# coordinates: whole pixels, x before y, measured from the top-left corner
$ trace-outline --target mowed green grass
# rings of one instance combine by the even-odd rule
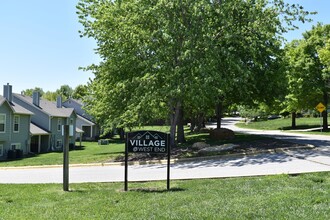
[[[82,146],[79,147],[80,143],[78,141],[76,144],[76,149],[69,152],[69,163],[72,164],[104,163],[108,163],[113,161],[118,158],[124,158],[125,145],[124,141],[117,139],[110,139],[108,145],[100,145],[96,142],[82,142]],[[63,152],[51,152],[49,153],[44,153],[31,156],[21,159],[0,162],[0,167],[34,166],[51,165],[63,165]],[[225,140],[217,141],[210,139],[209,134],[205,133],[191,133],[187,132],[186,138],[187,142],[178,146],[179,147],[186,148],[193,145],[193,143],[203,141],[209,144],[213,145],[217,145],[229,143],[236,143],[252,141],[256,140],[265,139],[265,137],[254,135],[240,134],[236,134],[234,140]],[[156,130],[163,130],[165,133],[167,128],[160,127]],[[183,155],[183,157],[191,157],[195,155]],[[151,130],[153,128],[147,128]]]
[[[292,130],[291,126],[292,120],[291,118],[282,118],[278,119],[270,120],[251,122],[247,123],[239,123],[236,125],[242,128],[247,128],[263,130]],[[322,122],[321,120],[323,119],[319,118],[297,118],[296,121],[296,126],[295,130],[304,129],[317,128],[321,127]],[[330,118],[328,118],[329,123],[330,122]]]
[[[297,176],[283,175],[260,177],[191,180],[181,181],[171,181],[171,191],[166,191],[166,181],[135,183],[129,182],[129,192],[123,192],[123,183],[94,183],[70,184],[70,192],[63,192],[61,184],[6,185],[0,184],[0,204],[1,208],[0,219],[49,219],[123,219],[127,220],[132,219],[212,219],[329,219],[330,213],[330,172],[303,174]]]
[[[69,153],[69,163],[72,164],[102,163],[105,163],[113,161],[116,158],[124,155],[125,147],[124,141],[119,140],[117,135],[115,139],[110,139],[108,145],[100,145],[96,142],[82,142],[82,147],[77,141],[75,150],[71,150]],[[63,152],[52,152],[50,153],[43,153],[30,156],[21,159],[9,161],[0,161],[0,167],[21,166],[28,166],[51,165],[63,165]],[[169,132],[169,126],[144,126],[146,127],[136,128],[133,130],[155,130],[165,132]]]
[[[113,159],[119,156],[124,154],[124,142],[117,139],[110,141],[109,145],[100,145],[96,142],[82,142],[82,146],[80,147],[80,143],[76,142],[76,149],[69,152],[69,164],[102,163],[108,162]],[[59,165],[63,164],[63,152],[52,152],[50,153],[44,153],[17,160],[8,161],[4,161],[0,162],[0,167],[17,166],[27,166],[50,165]]]

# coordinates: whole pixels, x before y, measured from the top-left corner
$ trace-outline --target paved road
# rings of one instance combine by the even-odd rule
[[[239,118],[227,118],[223,120],[223,127],[225,127],[235,131],[238,132],[250,134],[255,134],[273,137],[279,139],[281,139],[289,141],[300,144],[311,144],[321,149],[325,150],[330,149],[330,136],[324,135],[314,135],[302,134],[298,132],[293,133],[291,132],[287,132],[276,130],[262,130],[244,129],[236,127],[235,124],[240,120],[242,119]],[[211,125],[210,127],[215,127],[215,125]]]
[[[258,130],[244,129],[236,127],[235,125],[241,118],[229,118],[224,121],[223,126],[238,132],[250,134],[256,134],[275,138],[288,141],[299,144],[308,144],[316,147],[312,150],[302,150],[293,152],[287,154],[294,155],[299,158],[313,161],[330,165],[330,136],[326,135],[314,135],[304,134],[297,132],[287,132],[276,130]]]
[[[261,132],[261,134],[301,143],[312,143],[317,147],[312,150],[305,150],[297,152],[287,152],[272,154],[264,154],[249,156],[217,158],[217,159],[183,162],[171,164],[171,179],[219,178],[224,177],[253,176],[279,174],[291,174],[313,172],[330,171],[330,138],[326,136],[318,136],[291,134],[291,135],[281,132]],[[0,183],[62,183],[62,167],[56,167],[54,168],[28,168],[22,169],[20,168],[0,169]],[[123,182],[124,178],[124,167],[119,165],[103,166],[79,166],[70,168],[70,183],[91,182]],[[166,165],[130,165],[128,172],[128,181],[166,180]],[[232,126],[236,119],[224,119],[224,126],[240,132],[251,133],[251,131],[239,129]],[[260,132],[252,131],[252,133],[256,133],[260,134]]]

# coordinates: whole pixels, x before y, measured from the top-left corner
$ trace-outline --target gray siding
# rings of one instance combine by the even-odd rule
[[[12,138],[11,136],[12,143],[19,143],[21,146],[21,150],[23,150],[23,153],[26,154],[30,151],[30,144],[29,146],[30,140],[30,116],[28,115],[18,115],[20,118],[19,128],[19,132],[14,132],[14,122],[12,119],[12,133],[11,131]],[[12,118],[13,120],[13,115]]]
[[[14,102],[23,107],[34,113],[34,115],[32,115],[31,120],[34,124],[36,124],[43,129],[49,131],[50,126],[49,123],[49,115],[48,115],[44,112],[36,107],[19,99],[14,96]]]
[[[64,144],[64,137],[62,134],[62,126],[61,127],[59,131],[58,126],[58,120],[60,120],[61,124],[62,125],[65,125],[70,124],[70,119],[72,119],[73,131],[73,137],[71,138],[70,139],[69,143],[71,144],[75,144],[75,138],[74,138],[76,134],[75,130],[76,124],[76,118],[75,114],[72,114],[70,118],[53,117],[51,120],[51,149],[57,151],[64,149],[62,148]],[[61,147],[57,146],[59,141],[61,141],[62,145],[60,146]]]
[[[63,150],[64,138],[62,135],[62,127],[58,130],[58,120],[60,119],[62,125],[68,124],[70,122],[69,117],[72,118],[72,123],[75,127],[76,123],[76,114],[73,109],[63,108],[58,108],[55,103],[44,100],[39,100],[40,107],[33,104],[33,98],[16,94],[12,97],[14,97],[14,102],[23,107],[34,113],[31,117],[31,121],[36,125],[44,130],[49,132],[51,134],[49,135],[42,136],[40,150],[44,152],[45,151],[59,151]],[[38,139],[34,138],[33,140],[34,148]],[[70,142],[71,144],[75,144],[74,137]],[[44,144],[48,142],[47,147]],[[75,128],[74,131],[75,134]]]
[[[19,123],[19,132],[16,133],[13,131],[14,127],[14,114],[12,110],[7,103],[4,103],[4,104],[0,106],[0,114],[2,114],[6,115],[6,122],[5,131],[4,133],[0,133],[0,144],[2,148],[2,154],[0,157],[0,159],[6,159],[7,157],[8,150],[12,150],[12,144],[18,144],[20,145],[20,149],[23,150],[23,153],[26,154],[29,152],[30,132],[29,133],[30,127],[30,115],[26,115],[16,114],[20,118]]]
[[[84,130],[83,127],[91,127],[92,130],[93,125],[87,121],[80,118],[77,118],[77,123],[76,121],[77,127],[78,128],[82,130]],[[93,134],[89,135],[89,136],[85,133],[83,133],[83,137],[86,138],[92,138],[94,137]]]
[[[6,119],[4,132],[0,132],[0,141],[10,141],[10,139],[11,123],[12,112],[10,108],[7,104],[4,103],[4,104],[0,106],[0,113],[1,115],[5,115]]]
[[[69,99],[63,103],[63,106],[67,108],[74,108],[75,112],[82,117],[83,117],[91,121],[93,121],[92,118],[92,116],[87,113],[83,108],[83,105],[76,100],[72,99]]]
[[[10,107],[6,104],[5,103],[0,106],[0,114],[4,114],[6,116],[6,120],[5,131],[1,133],[0,134],[0,144],[2,148],[2,154],[0,157],[0,159],[4,159],[7,157],[7,153],[10,148],[11,145],[10,136],[11,138],[10,134],[11,128],[10,130],[11,125],[11,121],[10,118],[12,113]]]
[[[62,126],[59,131],[58,128],[58,120],[62,121],[61,122],[61,125],[64,125],[65,118],[53,117],[51,120],[51,149],[56,151],[60,151],[62,148],[62,146],[57,146],[57,142],[60,141],[61,141],[63,145],[64,142],[64,139],[62,135]]]

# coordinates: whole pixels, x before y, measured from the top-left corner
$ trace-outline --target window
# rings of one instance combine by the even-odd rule
[[[3,156],[3,144],[0,144],[0,157]]]
[[[11,144],[12,151],[13,150],[21,150],[21,144],[19,143],[15,143]]]
[[[59,139],[56,141],[56,146],[57,148],[61,148],[62,146],[62,141],[63,140]]]
[[[14,118],[14,132],[19,132],[20,118],[20,116],[15,115]]]
[[[0,114],[0,133],[5,133],[6,121],[6,115],[4,114]]]
[[[62,119],[58,119],[57,130],[60,131],[61,131],[62,123]]]

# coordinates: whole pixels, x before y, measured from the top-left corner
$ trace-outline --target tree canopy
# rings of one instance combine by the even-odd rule
[[[281,88],[280,81],[285,76],[281,74],[282,52],[281,48],[282,34],[295,26],[291,22],[297,19],[305,22],[307,13],[301,6],[285,4],[283,0],[227,0],[219,1],[197,0],[150,1],[132,0],[80,0],[77,6],[79,20],[84,27],[80,35],[96,39],[97,45],[96,51],[103,61],[98,64],[93,64],[85,69],[94,71],[95,77],[89,87],[91,95],[87,100],[87,106],[93,115],[110,129],[114,126],[121,127],[132,127],[156,118],[171,115],[171,143],[174,144],[175,128],[179,119],[179,112],[183,109],[190,114],[197,114],[211,109],[220,101],[251,104],[257,101],[272,101]]]
[[[26,89],[22,91],[23,94],[27,96],[32,96],[33,92],[35,91],[39,92],[42,97],[47,100],[52,101],[56,101],[57,97],[60,95],[65,100],[69,98],[73,98],[79,100],[85,99],[83,98],[88,95],[88,86],[86,85],[79,85],[73,89],[68,85],[62,85],[60,88],[55,91],[48,91],[44,92],[42,88],[37,87],[30,89]]]
[[[321,101],[326,106],[328,105],[328,101],[330,89],[330,76],[329,53],[329,48],[328,44],[330,39],[330,25],[324,25],[318,24],[309,31],[306,31],[303,35],[303,39],[299,40],[295,40],[288,44],[285,52],[289,62],[289,70],[287,75],[289,80],[289,88],[290,94],[287,96],[291,99],[290,104],[294,103],[293,109],[298,110],[303,108],[312,109]],[[323,116],[323,128],[328,129],[327,113],[325,110]]]
[[[27,96],[32,96],[33,92],[36,91],[40,93],[40,96],[43,96],[45,92],[44,92],[42,88],[38,87],[34,87],[36,88],[27,89],[23,90],[22,93],[23,94]]]

